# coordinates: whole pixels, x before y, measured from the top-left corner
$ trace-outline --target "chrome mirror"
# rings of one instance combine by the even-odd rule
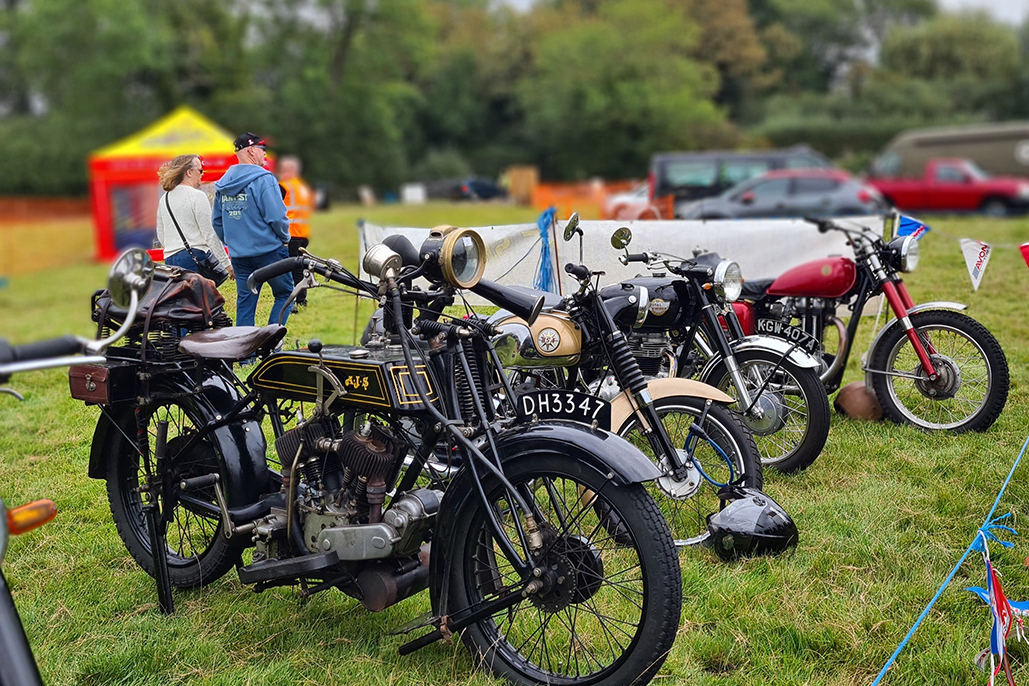
[[[630,244],[632,237],[632,231],[627,227],[621,227],[616,229],[611,238],[611,245],[616,249],[624,249]]]
[[[113,305],[122,308],[129,308],[134,295],[138,301],[149,289],[154,271],[154,264],[147,251],[141,248],[132,248],[121,254],[110,270],[108,281],[108,289]]]
[[[578,212],[573,212],[567,222],[563,235],[564,241],[570,241],[576,233],[583,234],[579,227],[580,219]]]

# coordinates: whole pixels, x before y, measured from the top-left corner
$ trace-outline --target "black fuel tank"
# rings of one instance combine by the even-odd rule
[[[605,306],[619,327],[624,330],[633,329],[640,331],[663,331],[687,324],[684,318],[693,316],[687,286],[682,280],[656,277],[640,277],[602,288],[599,294]],[[642,297],[642,288],[646,288],[647,294],[646,313],[641,325],[638,321],[640,301]]]
[[[425,410],[400,349],[371,349],[352,346],[325,346],[321,350],[325,365],[336,376],[346,393],[334,406],[373,409],[392,409],[405,413]],[[308,368],[319,364],[319,356],[306,350],[276,352],[262,361],[248,379],[248,384],[253,388],[276,397],[310,402],[317,399],[317,375]],[[429,399],[434,402],[437,397],[436,389],[424,365],[417,365],[416,370],[429,390]],[[331,387],[326,383],[326,394],[331,393]]]

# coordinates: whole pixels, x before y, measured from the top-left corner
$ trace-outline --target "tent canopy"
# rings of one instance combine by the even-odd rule
[[[130,157],[134,158],[156,156],[166,160],[184,154],[198,154],[202,156],[221,156],[232,155],[232,135],[190,107],[183,105],[138,132],[93,152],[90,160]]]

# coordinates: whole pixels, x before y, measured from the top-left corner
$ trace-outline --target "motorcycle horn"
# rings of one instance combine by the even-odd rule
[[[764,554],[776,554],[797,546],[798,534],[796,524],[783,508],[769,496],[757,489],[738,486],[727,486],[719,492],[720,500],[729,502],[720,511],[708,516],[707,522],[710,535],[707,541],[708,546],[724,561]]]
[[[430,231],[429,237],[424,241],[419,252],[422,260],[427,262],[426,278],[436,283],[444,282],[458,288],[470,289],[478,283],[482,277],[486,262],[486,254],[484,242],[477,232],[471,229],[444,225],[436,227]]]

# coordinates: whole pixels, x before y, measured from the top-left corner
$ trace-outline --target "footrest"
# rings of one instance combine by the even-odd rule
[[[263,560],[238,569],[238,574],[242,584],[252,584],[274,580],[302,577],[334,566],[339,563],[338,555],[334,550],[329,552],[281,560]]]

